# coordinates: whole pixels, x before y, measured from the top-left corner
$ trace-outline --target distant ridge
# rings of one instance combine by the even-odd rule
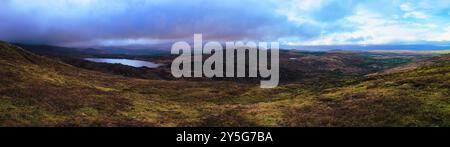
[[[362,51],[385,50],[399,50],[420,51],[433,51],[446,50],[450,50],[450,45],[321,45],[317,46],[305,46],[285,47],[287,48],[305,50],[315,50],[322,51],[341,50]]]

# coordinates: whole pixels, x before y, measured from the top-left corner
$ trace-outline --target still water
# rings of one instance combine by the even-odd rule
[[[140,67],[155,68],[157,68],[161,65],[153,62],[137,60],[123,59],[119,59],[101,58],[85,58],[85,60],[93,62],[102,63],[119,64],[135,67],[139,68]]]

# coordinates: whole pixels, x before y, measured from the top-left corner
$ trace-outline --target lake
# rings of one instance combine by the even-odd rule
[[[137,60],[124,59],[120,59],[102,58],[85,58],[85,60],[93,62],[102,63],[119,64],[135,67],[139,68],[142,67],[153,68],[157,68],[162,65],[153,62]]]

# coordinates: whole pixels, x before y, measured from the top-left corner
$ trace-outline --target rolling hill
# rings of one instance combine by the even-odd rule
[[[275,89],[260,89],[259,85],[226,81],[184,81],[156,80],[132,78],[79,68],[47,57],[36,55],[21,48],[4,42],[0,42],[0,126],[450,126],[450,70],[449,55],[437,57],[399,67],[394,71],[382,71],[365,77],[341,81],[337,84],[321,88],[299,83],[286,84]],[[350,73],[357,71],[369,75],[371,71],[359,69],[357,65],[350,69],[346,60],[347,55],[337,54],[329,54],[321,57],[308,57],[309,65],[315,65],[318,59],[328,61],[325,65],[339,70],[343,68]],[[323,70],[335,71],[328,68]]]

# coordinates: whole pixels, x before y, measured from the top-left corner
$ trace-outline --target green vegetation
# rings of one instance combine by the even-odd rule
[[[329,126],[450,126],[450,64],[449,55],[418,61],[414,64],[421,65],[392,72],[375,74],[368,76],[363,76],[372,73],[382,65],[393,67],[409,62],[398,59],[385,60],[381,63],[375,60],[368,61],[368,57],[345,54],[318,54],[304,58],[307,62],[289,61],[287,67],[295,67],[289,69],[291,76],[303,75],[307,82],[286,83],[276,89],[262,89],[256,84],[227,81],[175,81],[132,78],[78,68],[46,57],[35,55],[20,48],[4,43],[0,43],[0,126]],[[325,69],[309,68],[294,68],[303,66],[310,67],[321,62]],[[324,73],[315,75],[321,79],[310,79],[314,76],[307,73]]]

